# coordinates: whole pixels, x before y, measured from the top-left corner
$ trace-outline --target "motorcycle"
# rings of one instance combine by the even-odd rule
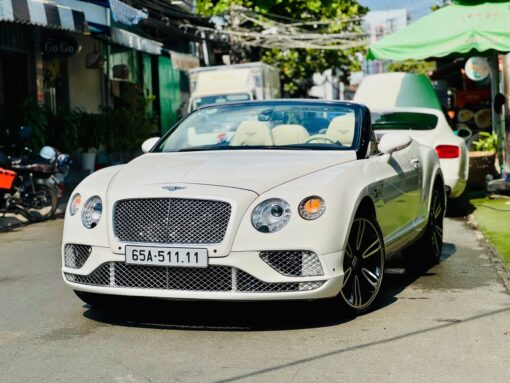
[[[31,222],[47,220],[53,216],[57,208],[58,198],[62,196],[64,179],[69,171],[70,163],[70,157],[65,154],[61,154],[54,148],[45,145],[37,156],[25,147],[21,151],[17,148],[12,148],[11,155],[0,149],[0,214],[10,212],[21,214]]]

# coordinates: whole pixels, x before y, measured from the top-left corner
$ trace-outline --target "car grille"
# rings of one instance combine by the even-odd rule
[[[64,248],[64,263],[66,267],[78,269],[82,267],[90,256],[92,250],[91,246],[86,245],[70,244],[66,244]]]
[[[110,262],[101,265],[90,274],[85,276],[69,273],[64,273],[66,280],[76,283],[95,286],[172,290],[195,291],[226,292],[230,291],[237,292],[287,292],[312,290],[321,286],[324,281],[271,283],[264,282],[241,270],[225,266],[210,266],[206,268],[186,268],[154,266],[131,265],[120,262]]]
[[[310,251],[266,251],[260,253],[261,260],[263,260],[282,275],[291,276],[319,276],[323,275],[323,270],[319,259],[315,253]]]
[[[115,236],[122,242],[183,244],[215,244],[223,241],[231,215],[231,204],[221,201],[172,198],[155,198],[153,199],[138,199],[120,200],[114,205],[113,219]]]

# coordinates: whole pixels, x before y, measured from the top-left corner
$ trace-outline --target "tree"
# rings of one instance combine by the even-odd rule
[[[428,61],[420,60],[409,59],[409,60],[393,62],[388,64],[388,72],[403,72],[418,73],[428,75],[436,69],[436,63]]]
[[[325,33],[337,33],[345,31],[356,33],[361,32],[361,18],[367,12],[367,8],[359,5],[357,0],[198,0],[197,5],[198,12],[205,16],[224,15],[226,21],[231,24],[230,11],[233,4],[247,8],[254,11],[260,15],[266,15],[270,18],[284,22],[331,21],[324,24],[309,26],[310,31]],[[352,48],[341,50],[313,49],[275,49],[261,48],[258,52],[261,61],[279,68],[283,87],[283,95],[289,97],[299,97],[306,96],[308,90],[312,84],[311,79],[314,73],[332,69],[337,73],[342,81],[346,82],[351,72],[360,70],[360,65],[354,54],[362,49]]]

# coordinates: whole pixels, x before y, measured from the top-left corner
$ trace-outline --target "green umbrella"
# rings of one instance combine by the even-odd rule
[[[468,2],[464,1],[450,5],[440,9],[400,30],[383,38],[369,47],[367,58],[372,59],[394,60],[421,59],[446,56],[452,54],[466,54],[474,51],[483,52],[491,50],[502,52],[510,52],[510,1],[476,2]]]

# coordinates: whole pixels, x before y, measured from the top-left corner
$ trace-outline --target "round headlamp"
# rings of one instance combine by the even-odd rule
[[[268,233],[276,232],[286,226],[290,218],[291,214],[290,205],[284,200],[273,198],[275,199],[269,199],[259,204],[252,212],[252,224],[259,232]]]
[[[74,216],[78,210],[81,204],[81,195],[78,193],[76,193],[72,198],[69,207],[69,212],[71,216]]]
[[[320,217],[324,212],[326,208],[326,205],[323,199],[317,196],[312,196],[304,199],[300,204],[298,210],[301,217],[307,220],[314,220]]]
[[[94,228],[98,223],[101,217],[102,213],[102,202],[99,196],[94,196],[88,199],[83,208],[81,216],[83,225],[87,228],[90,229]]]

